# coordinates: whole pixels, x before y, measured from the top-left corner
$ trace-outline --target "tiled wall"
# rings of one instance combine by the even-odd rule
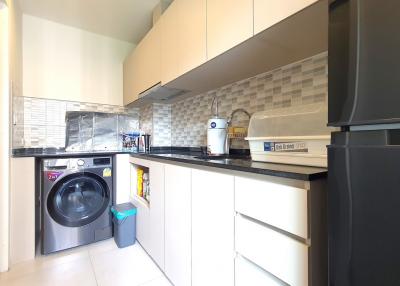
[[[172,133],[171,132],[172,128],[172,124],[171,119],[172,121],[171,110],[171,105],[159,104],[153,104],[153,134],[155,135],[152,142],[154,146],[167,146],[176,145],[171,140]]]
[[[155,138],[161,133],[165,134],[171,131],[171,141],[173,146],[197,146],[206,145],[207,120],[211,117],[211,103],[214,96],[218,96],[220,116],[227,117],[237,108],[243,108],[252,113],[259,111],[285,108],[319,102],[327,102],[327,53],[323,53],[313,57],[241,81],[175,103],[164,108],[165,111],[171,110],[171,127],[169,131],[166,123],[169,119],[168,113],[159,113],[160,108],[148,107],[153,109],[153,117],[152,128]],[[247,126],[249,121],[246,115],[239,112],[232,122],[236,126]],[[243,140],[233,140],[232,147],[237,148],[248,148],[248,144]]]
[[[154,135],[152,131],[153,131],[153,105],[151,104],[145,106],[140,108],[139,118],[139,122],[140,130],[148,134]]]
[[[264,110],[278,109],[318,102],[327,102],[327,53],[323,53],[313,57],[231,84],[212,91],[179,101],[173,104],[153,104],[137,109],[128,109],[118,106],[40,99],[24,97],[14,97],[14,108],[13,147],[65,147],[65,111],[92,111],[116,113],[127,113],[135,115],[139,126],[141,130],[152,135],[152,146],[188,146],[192,147],[206,145],[206,124],[211,115],[211,103],[214,96],[218,96],[220,103],[220,116],[228,117],[234,109],[243,108],[252,113]],[[233,120],[233,126],[248,126],[248,118],[243,114],[238,114]],[[240,140],[233,140],[232,148],[248,148],[247,142]]]
[[[139,109],[128,109],[120,106],[106,105],[87,103],[42,99],[25,97],[14,97],[13,104],[13,148],[48,147],[65,147],[65,113],[68,111],[91,111],[111,113],[127,113],[137,118],[136,123],[137,129],[139,124]]]
[[[151,141],[153,146],[168,146],[175,145],[171,141],[171,105],[154,103],[143,107],[140,110],[140,120],[139,118],[140,126],[140,130],[148,134],[151,134]]]

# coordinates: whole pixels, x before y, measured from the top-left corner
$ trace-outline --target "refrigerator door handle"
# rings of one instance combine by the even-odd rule
[[[349,63],[348,71],[349,69],[348,78],[349,76],[348,94],[354,94],[351,107],[351,112],[349,118],[350,124],[353,120],[358,105],[359,93],[358,86],[359,88],[359,68],[360,58],[359,60],[360,52],[360,5],[359,0],[349,0],[350,9],[349,44]]]
[[[347,210],[348,214],[347,223],[348,221],[347,232],[347,236],[346,240],[347,244],[347,256],[346,254],[347,259],[346,260],[347,262],[348,276],[350,280],[351,274],[352,249],[353,239],[353,200],[352,187],[351,178],[350,151],[349,149],[346,149],[345,154],[345,164],[346,164],[345,168],[346,178],[348,201],[348,208]]]

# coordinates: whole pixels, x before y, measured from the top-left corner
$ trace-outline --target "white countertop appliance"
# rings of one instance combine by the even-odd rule
[[[327,128],[327,107],[325,102],[286,108],[257,112],[252,115],[249,125],[248,135],[245,139],[249,141],[252,160],[257,161],[323,167],[327,167],[327,151],[326,146],[330,144],[330,135],[332,128]]]
[[[220,155],[228,153],[228,142],[227,131],[228,123],[227,119],[218,116],[218,98],[214,96],[211,106],[211,111],[212,113],[215,105],[214,116],[208,120],[207,131],[207,151],[209,155]]]
[[[207,147],[209,155],[217,155],[226,154],[227,150],[226,146],[227,134],[227,119],[215,117],[208,120],[207,141]]]

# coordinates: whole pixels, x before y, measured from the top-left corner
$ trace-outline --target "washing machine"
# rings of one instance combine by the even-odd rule
[[[41,212],[41,254],[46,254],[106,239],[112,237],[112,218],[110,208],[112,204],[113,189],[112,162],[112,156],[104,157],[60,158],[42,160],[41,169],[42,173]]]

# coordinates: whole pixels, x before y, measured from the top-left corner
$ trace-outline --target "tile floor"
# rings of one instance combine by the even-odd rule
[[[90,286],[94,285],[105,286],[171,286],[170,282],[168,281],[160,270],[137,242],[132,246],[121,249],[118,249],[113,239],[109,239],[101,242],[64,251],[46,256],[41,256],[34,260],[17,264],[12,267],[10,271],[4,273],[0,273],[0,286],[64,286]]]

